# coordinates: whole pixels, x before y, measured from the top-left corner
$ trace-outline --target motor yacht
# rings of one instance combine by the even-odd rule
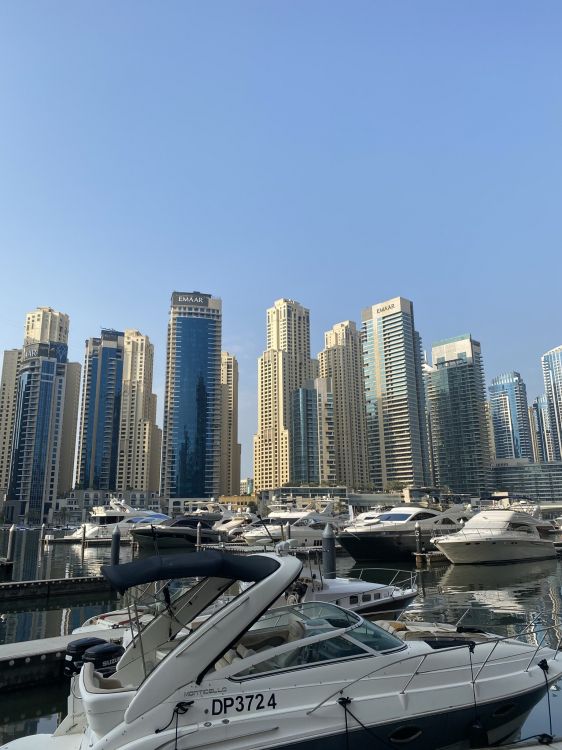
[[[506,739],[519,729],[530,710],[562,674],[562,664],[556,650],[543,646],[544,633],[536,645],[479,632],[433,635],[423,630],[407,639],[397,630],[390,631],[336,605],[312,602],[269,609],[301,573],[301,562],[293,556],[263,555],[239,556],[217,551],[151,557],[119,566],[103,566],[102,573],[119,593],[157,581],[198,576],[196,585],[168,602],[158,616],[134,638],[121,657],[113,677],[105,678],[87,661],[72,680],[67,715],[52,735],[36,735],[8,742],[1,750],[86,750],[196,750],[200,748],[270,750],[339,750],[343,747],[381,750],[406,745],[414,750],[466,747],[471,741],[486,745]],[[184,638],[178,633],[238,581],[251,584]]]
[[[155,526],[148,523],[136,525],[131,531],[132,539],[143,549],[149,549],[156,552],[162,549],[196,549],[198,538],[201,544],[215,544],[223,540],[220,532],[214,529],[212,521],[190,515],[165,520]]]
[[[347,519],[333,514],[331,508],[327,508],[322,511],[310,510],[271,516],[253,522],[241,535],[245,543],[249,545],[272,545],[284,540],[291,539],[294,546],[304,547],[321,546],[323,533],[326,527],[327,523],[331,523],[335,528],[342,527]]]
[[[450,562],[457,564],[466,564],[522,562],[555,558],[557,554],[552,535],[553,527],[551,522],[538,519],[525,512],[509,510],[492,510],[480,512],[468,520],[462,529],[453,534],[437,537],[431,540]]]
[[[405,504],[379,514],[377,518],[366,524],[346,526],[337,536],[337,540],[346,551],[357,561],[410,559],[416,548],[416,527],[420,530],[422,544],[428,549],[435,549],[430,539],[441,533],[445,534],[459,530],[473,513],[460,504],[443,511]]]
[[[132,529],[139,523],[146,523],[157,525],[171,517],[165,514],[147,510],[139,510],[120,500],[111,499],[108,505],[91,507],[89,521],[68,537],[70,539],[81,539],[85,536],[86,540],[110,538],[116,526],[119,526],[122,537],[127,537]]]

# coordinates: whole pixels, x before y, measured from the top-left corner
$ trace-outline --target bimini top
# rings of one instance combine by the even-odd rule
[[[178,578],[195,577],[216,577],[249,582],[260,581],[273,573],[279,566],[279,562],[273,557],[262,555],[241,556],[219,551],[204,551],[151,557],[124,564],[101,566],[101,573],[109,582],[112,588],[122,594],[129,588],[141,584]]]

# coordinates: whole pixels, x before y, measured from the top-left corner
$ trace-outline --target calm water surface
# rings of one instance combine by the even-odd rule
[[[477,626],[504,635],[517,635],[527,629],[530,633],[528,639],[534,642],[541,637],[536,628],[556,626],[562,622],[562,561],[545,561],[497,566],[461,566],[441,565],[420,573],[420,594],[407,610],[406,617],[412,619],[455,623],[462,617],[463,624]],[[59,599],[54,606],[40,602],[16,603],[12,606],[0,605],[0,644],[65,634],[93,615],[114,608],[114,601],[99,596],[92,598],[66,602]],[[39,549],[39,532],[18,532],[16,564],[14,570],[14,580],[98,574],[101,565],[109,562],[109,547],[82,549],[78,546],[57,545],[42,555]],[[67,686],[63,684],[0,696],[0,743],[19,736],[53,731],[65,711]],[[548,731],[548,708],[546,697],[534,710],[524,726],[522,737]],[[550,692],[554,733],[562,736],[562,693],[553,688]],[[338,561],[339,573],[353,573],[351,557],[340,557]],[[562,635],[562,629],[555,627],[545,635],[553,647]],[[384,581],[386,575],[374,570],[364,577]],[[5,555],[6,535],[0,529],[0,556]],[[128,561],[131,556],[130,548],[122,548],[122,562]],[[529,627],[533,620],[540,616],[541,626]]]

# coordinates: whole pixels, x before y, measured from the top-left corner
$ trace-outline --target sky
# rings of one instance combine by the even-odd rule
[[[361,319],[362,308],[399,295],[414,301],[416,325],[428,350],[434,341],[469,332],[481,342],[487,381],[501,372],[518,369],[527,383],[530,400],[542,391],[540,354],[561,343],[562,123],[562,4],[545,0],[408,1],[344,0],[198,0],[0,1],[0,349],[21,346],[25,313],[41,304],[70,314],[70,359],[83,361],[84,340],[103,328],[136,328],[149,335],[155,346],[155,392],[163,398],[166,330],[171,291],[203,291],[223,299],[223,348],[238,356],[240,372],[240,433],[243,475],[252,475],[252,436],[256,428],[257,359],[265,347],[266,308],[281,297],[296,299],[311,310],[312,355],[323,349],[323,335],[336,321]]]

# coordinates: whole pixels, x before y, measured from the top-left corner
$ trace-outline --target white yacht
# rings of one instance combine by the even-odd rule
[[[152,511],[136,509],[123,501],[112,499],[108,505],[92,507],[90,514],[89,521],[68,537],[70,539],[82,539],[85,532],[86,540],[110,538],[115,527],[119,526],[122,538],[128,536],[135,525],[144,523],[156,525],[168,519],[168,515]]]
[[[459,530],[473,513],[460,504],[443,511],[406,504],[402,504],[382,513],[367,523],[346,526],[337,536],[338,543],[357,561],[411,559],[412,553],[416,552],[416,527],[420,529],[423,545],[427,548],[434,548],[430,543],[430,539],[438,534],[444,534]]]
[[[480,512],[467,521],[463,528],[454,534],[436,537],[432,541],[451,563],[460,564],[522,562],[555,558],[557,554],[552,535],[553,527],[550,522],[540,520],[524,512],[509,510],[492,510]]]
[[[323,533],[328,522],[338,528],[338,518],[330,514],[326,514],[314,511],[309,511],[296,517],[298,518],[292,520],[276,517],[269,517],[253,522],[241,535],[245,543],[249,545],[271,545],[290,538],[294,546],[303,547],[321,546]]]
[[[221,750],[275,750],[365,748],[380,750],[406,745],[413,750],[430,750],[500,742],[519,730],[530,710],[562,675],[562,662],[554,649],[478,632],[432,635],[422,629],[404,640],[399,629],[391,632],[333,604],[311,603],[268,609],[301,573],[301,563],[293,556],[262,555],[240,556],[214,551],[144,559],[127,564],[101,568],[104,575],[118,592],[153,581],[198,576],[198,583],[167,605],[128,645],[112,677],[105,678],[87,661],[71,684],[67,716],[52,735],[38,735],[17,739],[2,746],[2,750],[86,750],[195,750],[212,747]],[[177,636],[182,629],[239,580],[253,583],[185,637]]]

